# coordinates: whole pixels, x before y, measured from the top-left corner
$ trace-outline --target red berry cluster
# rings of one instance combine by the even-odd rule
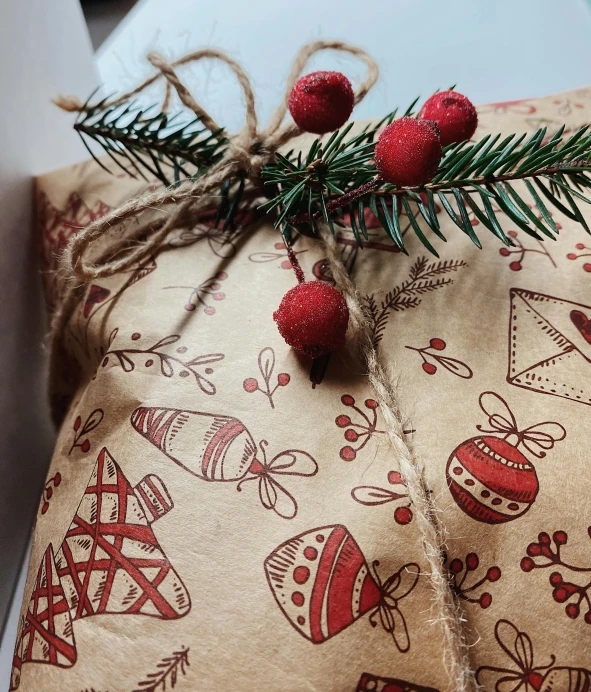
[[[62,479],[61,475],[58,471],[52,478],[48,480],[44,488],[43,495],[42,497],[43,501],[41,508],[41,514],[44,515],[48,511],[49,507],[49,502],[53,495],[53,488],[57,488],[60,484]]]
[[[458,558],[452,559],[449,564],[449,571],[452,582],[452,587],[458,597],[468,602],[479,604],[481,608],[486,609],[492,604],[492,595],[488,592],[483,592],[476,596],[475,592],[487,582],[492,583],[498,581],[501,577],[501,569],[497,566],[493,566],[488,568],[484,576],[469,584],[469,575],[479,569],[480,563],[479,557],[476,553],[472,552],[467,554],[464,561]]]
[[[376,401],[372,399],[365,400],[364,406],[370,413],[369,417],[362,409],[355,405],[355,399],[350,395],[346,394],[341,397],[341,401],[343,405],[350,408],[357,413],[360,418],[360,422],[354,422],[349,415],[341,414],[335,420],[336,425],[340,428],[346,428],[344,435],[345,440],[353,445],[358,443],[355,447],[350,445],[344,446],[340,451],[340,458],[348,462],[355,460],[357,453],[365,447],[374,434],[380,434],[385,431],[377,430],[377,409],[378,405]]]
[[[568,534],[562,530],[557,530],[551,538],[548,533],[543,532],[538,535],[538,540],[529,544],[526,549],[527,555],[521,561],[521,568],[524,572],[556,566],[560,566],[564,570],[579,573],[591,573],[591,567],[583,567],[567,563],[561,555],[561,551],[568,541]],[[591,624],[591,602],[589,594],[591,583],[581,585],[565,580],[562,573],[554,570],[549,577],[549,582],[552,588],[552,596],[555,602],[565,604],[565,611],[567,616],[572,619],[577,619],[581,613],[581,605],[586,606],[587,610],[583,618],[587,624]],[[591,526],[588,531],[591,538]]]
[[[582,243],[577,243],[575,247],[580,253],[568,253],[566,257],[570,260],[576,260],[583,257],[591,257],[591,248],[587,247]],[[585,272],[591,272],[591,263],[585,262],[582,267]]]

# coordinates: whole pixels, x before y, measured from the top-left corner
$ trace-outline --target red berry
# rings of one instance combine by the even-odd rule
[[[248,378],[244,380],[243,385],[244,390],[249,393],[255,392],[258,388],[258,381],[254,378]]]
[[[499,250],[499,254],[505,257],[510,255],[510,251],[506,248],[502,248]]]
[[[389,471],[387,475],[388,482],[391,484],[399,484],[406,485],[404,479],[400,473],[396,471]]]
[[[135,341],[135,340],[139,340],[141,338],[141,334],[137,332],[135,332],[131,335],[131,339]]]
[[[454,91],[437,92],[427,100],[421,109],[418,116],[419,120],[426,120],[435,121],[439,127],[442,146],[469,140],[475,132],[478,122],[476,109],[469,99],[461,94]]]
[[[545,532],[541,532],[538,536],[538,541],[540,544],[549,546],[551,542],[551,540],[549,534]]]
[[[542,551],[541,546],[536,543],[532,543],[528,545],[527,550],[527,554],[532,557],[535,557],[540,555]]]
[[[82,443],[81,448],[82,452],[87,453],[90,449],[90,441],[87,439]]]
[[[345,394],[341,397],[341,401],[343,405],[348,406],[353,406],[355,403],[355,399],[350,395]]]
[[[516,238],[518,234],[517,233],[517,232],[513,230],[509,230],[507,235],[513,238]]]
[[[559,531],[561,530],[557,531],[553,534],[553,538],[554,542],[558,545],[563,545],[567,543],[568,537],[566,532],[564,531]]]
[[[405,525],[409,524],[412,520],[413,514],[410,508],[404,506],[402,507],[398,507],[394,512],[394,518],[396,522],[400,525]]]
[[[349,442],[356,442],[359,438],[359,434],[353,429],[347,429],[344,434],[345,439]]]
[[[591,610],[585,614],[584,619],[586,624],[591,624]]]
[[[290,375],[286,373],[280,373],[278,376],[278,384],[281,386],[286,386],[290,381]]]
[[[554,587],[560,586],[563,582],[563,578],[561,574],[557,572],[552,572],[549,579],[550,584]]]
[[[349,416],[345,415],[339,415],[335,420],[336,425],[341,428],[344,428],[351,424],[351,420]]]
[[[376,401],[372,399],[368,399],[364,401],[366,408],[371,409],[375,409],[379,406],[378,405]]]
[[[54,477],[54,486],[57,487],[60,485],[62,478],[61,479],[61,474],[58,472],[57,472]]]
[[[209,315],[211,315],[215,314],[215,308],[211,306],[207,306],[204,308],[204,312]]]
[[[468,570],[473,571],[477,569],[479,565],[479,559],[476,553],[469,553],[466,557],[466,565]]]
[[[585,247],[583,243],[577,243],[575,247],[577,248],[575,249],[581,250],[585,249]]]
[[[49,507],[49,504],[46,502],[44,502],[41,509],[41,513],[44,514],[48,511]]]
[[[490,568],[489,568],[486,575],[489,582],[496,582],[501,576],[501,571],[499,567],[495,566],[494,566]]]
[[[349,446],[344,446],[340,451],[340,456],[343,460],[348,462],[353,461],[356,457],[356,452],[353,448]]]
[[[75,420],[73,427],[73,428],[76,432],[80,427],[81,423],[81,418],[79,415]]]
[[[284,340],[297,351],[310,357],[315,358],[340,348],[344,345],[349,318],[349,311],[345,300],[341,293],[332,286],[322,281],[312,281],[299,284],[285,294],[278,309],[272,315]]]
[[[479,603],[481,608],[484,609],[488,608],[492,603],[492,597],[490,593],[486,592],[485,592],[483,593],[482,593],[479,599]]]
[[[189,303],[184,306],[184,308],[185,310],[191,312],[195,310],[196,308],[195,304]]]
[[[522,269],[522,265],[521,263],[517,261],[512,261],[509,266],[512,271],[519,271]]]
[[[286,248],[285,244],[283,242],[279,242],[274,244],[275,249],[280,250],[285,250]]]
[[[573,253],[568,253],[567,255],[567,259],[571,260],[575,260],[577,257],[577,255]]]
[[[48,500],[51,499],[52,495],[53,495],[53,491],[51,487],[47,487],[45,492]]]
[[[535,565],[534,561],[530,558],[529,557],[525,557],[521,560],[520,564],[521,568],[524,572],[529,572],[533,570],[535,566]]]
[[[571,603],[566,606],[565,610],[568,617],[572,619],[576,619],[579,615],[580,613],[580,609],[578,605],[577,604]]]
[[[461,572],[463,568],[463,563],[460,559],[456,558],[451,561],[449,568],[450,570],[453,574],[457,574]]]
[[[387,182],[402,186],[419,186],[425,183],[435,175],[440,162],[442,153],[440,139],[436,128],[425,121],[421,121],[411,117],[404,117],[387,126],[380,135],[375,148],[375,162],[382,178]]]
[[[430,341],[430,347],[435,350],[444,350],[446,347],[446,342],[439,338],[432,338]]]
[[[569,597],[568,590],[562,587],[559,587],[554,589],[553,593],[553,597],[556,602],[561,603],[565,602]]]
[[[280,265],[282,269],[288,270],[292,269],[292,266],[290,261],[288,260],[283,260]]]
[[[422,368],[427,374],[432,375],[436,373],[438,368],[434,365],[430,363],[425,362],[422,364]]]
[[[215,300],[219,301],[224,300],[225,296],[226,295],[222,292],[217,292],[213,294],[214,301]]]
[[[228,277],[227,273],[222,271],[223,272],[219,272],[216,274],[216,278],[223,281],[224,280]]]
[[[591,272],[591,263],[585,263],[583,266],[583,270],[586,272]]]
[[[288,100],[288,108],[296,124],[304,131],[319,134],[323,134],[337,129],[346,123],[353,109],[355,98],[351,83],[342,73],[331,71],[317,71],[304,76],[297,81],[291,90]]]

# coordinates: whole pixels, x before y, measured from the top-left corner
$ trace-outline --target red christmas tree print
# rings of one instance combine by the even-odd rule
[[[148,476],[134,489],[107,450],[103,449],[100,453],[88,485],[56,558],[60,578],[74,619],[101,614],[142,614],[164,619],[176,619],[188,613],[191,606],[189,595],[179,577],[164,554],[149,524],[173,508],[172,502],[162,482],[155,476]]]
[[[74,665],[77,658],[70,611],[58,573],[51,543],[46,550],[41,562],[25,618],[17,640],[11,678],[10,691],[19,687],[21,666],[29,662],[45,663],[62,667],[70,667]]]

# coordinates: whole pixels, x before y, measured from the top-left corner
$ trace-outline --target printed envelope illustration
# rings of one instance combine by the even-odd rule
[[[509,356],[507,382],[517,386],[591,405],[591,306],[586,305],[514,287],[510,292],[511,307],[509,329]]]

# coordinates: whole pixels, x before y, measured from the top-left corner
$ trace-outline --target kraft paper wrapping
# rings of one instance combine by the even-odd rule
[[[370,390],[359,365],[342,352],[314,364],[296,355],[282,340],[270,315],[294,281],[280,237],[269,222],[247,223],[233,235],[212,228],[206,221],[172,235],[161,253],[132,272],[91,284],[63,334],[65,382],[59,396],[68,404],[37,519],[12,680],[12,689],[84,691],[178,690],[387,691],[451,690],[443,665],[442,640],[415,518]],[[583,691],[591,685],[591,562],[588,437],[591,396],[591,241],[583,229],[556,212],[561,239],[541,244],[504,221],[516,244],[507,251],[486,231],[481,252],[442,214],[440,223],[450,242],[436,244],[440,259],[428,255],[407,229],[410,257],[402,256],[375,227],[364,251],[355,249],[350,231],[338,231],[343,256],[368,304],[380,355],[397,376],[414,448],[426,464],[428,482],[449,535],[447,561],[463,610],[473,666],[484,689]],[[48,263],[75,230],[135,193],[142,185],[87,164],[39,178],[39,209]],[[591,120],[591,88],[547,98],[480,107],[480,132],[520,132],[567,123],[572,130]],[[320,245],[304,238],[295,247],[307,277],[328,280]]]

